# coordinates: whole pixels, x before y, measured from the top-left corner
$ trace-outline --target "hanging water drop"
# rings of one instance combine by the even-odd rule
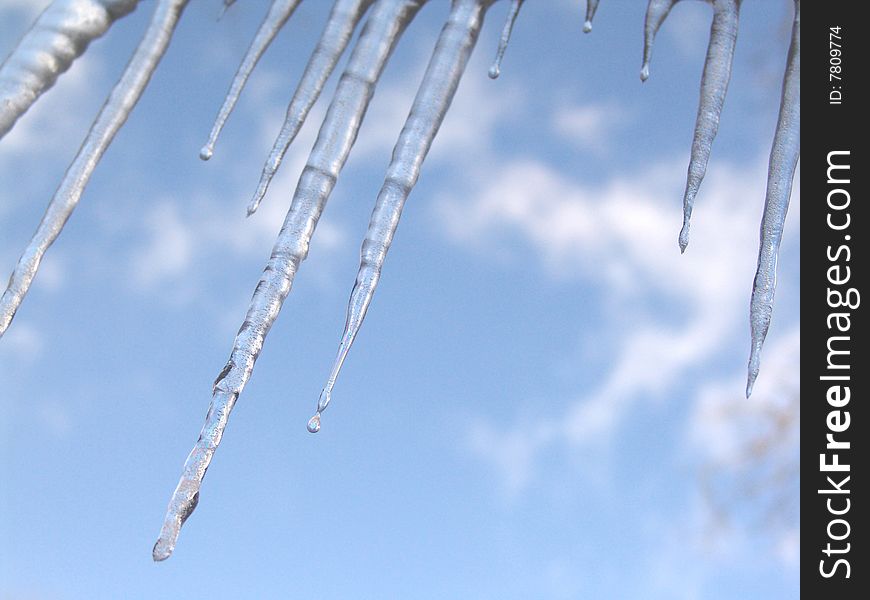
[[[680,0],[650,0],[646,12],[644,28],[644,37],[643,60],[640,76],[642,81],[646,81],[649,77],[653,46],[657,32],[673,7]]]
[[[273,0],[268,12],[261,24],[242,61],[235,75],[228,92],[216,118],[208,140],[201,149],[199,155],[202,160],[209,160],[212,156],[216,142],[226,122],[233,110],[250,75],[263,54],[278,33],[293,13],[301,0]],[[225,4],[224,10],[235,1]]]
[[[338,374],[361,327],[378,284],[384,262],[396,231],[405,202],[416,183],[423,163],[451,103],[477,39],[488,3],[477,0],[454,0],[450,14],[441,32],[405,124],[398,139],[362,245],[360,265],[347,307],[346,324],[340,340],[338,353],[318,405],[318,411],[324,398],[328,402]]]
[[[496,55],[493,63],[488,72],[488,76],[492,79],[498,78],[500,74],[500,68],[503,57],[509,42],[514,24],[524,0],[512,0],[508,15],[500,38]]]
[[[585,19],[584,23],[583,28],[584,33],[588,33],[592,31],[592,23],[599,4],[599,0],[587,0],[587,7]]]

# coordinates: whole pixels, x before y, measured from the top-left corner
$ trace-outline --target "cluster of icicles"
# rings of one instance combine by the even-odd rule
[[[325,205],[353,145],[380,76],[400,36],[426,0],[335,0],[322,34],[289,104],[285,121],[269,155],[247,212],[255,212],[284,156],[361,21],[368,14],[296,188],[292,203],[233,345],[229,359],[214,383],[212,400],[200,437],[187,459],[153,551],[154,560],[164,560],[172,554],[182,525],[197,505],[201,482],[220,442],[231,411],[249,378],[265,339],[286,298]],[[418,178],[420,169],[452,100],[481,29],[485,13],[496,0],[451,0],[450,10],[395,148],[361,248],[361,264],[351,295],[337,356],[307,429],[317,433],[341,367],[366,315],[405,203]],[[48,206],[47,211],[16,266],[0,302],[0,336],[5,332],[33,279],[44,254],[60,232],[77,203],[97,163],[141,95],[165,51],[187,0],[157,0],[152,18],[127,67],[107,99]],[[54,0],[0,68],[0,138],[8,132],[22,113],[115,21],[134,10],[139,0]],[[775,287],[776,260],[799,154],[800,0],[795,0],[794,23],[783,83],[779,118],[771,151],[757,271],[752,292],[750,313],[752,342],[747,388],[747,397],[758,374],[760,351],[770,323]],[[707,0],[714,8],[683,206],[683,225],[679,237],[680,249],[685,251],[694,200],[704,176],[728,86],[742,0]],[[257,61],[302,0],[274,0],[240,66],[200,157],[210,159],[216,141]],[[677,0],[650,0],[647,8],[641,79],[648,79],[654,36]],[[523,0],[512,0],[490,76],[496,78],[510,35]],[[589,31],[599,0],[588,0],[584,31]],[[224,0],[224,10],[236,1]]]

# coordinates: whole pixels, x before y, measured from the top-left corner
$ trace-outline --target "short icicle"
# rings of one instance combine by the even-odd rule
[[[712,0],[714,13],[711,27],[710,38],[701,81],[700,98],[683,201],[683,223],[679,236],[679,244],[681,252],[685,252],[688,242],[690,224],[694,201],[706,172],[707,165],[714,140],[718,131],[720,117],[730,79],[732,62],[737,38],[740,5],[742,0]]]
[[[91,41],[103,35],[116,20],[132,12],[140,0],[56,0],[45,9],[8,57],[0,65],[0,138],[10,131],[19,117],[25,113],[41,94],[51,88],[62,73],[68,70],[76,58],[83,54]]]
[[[256,211],[266,192],[286,153],[305,121],[310,110],[318,98],[325,84],[345,50],[358,23],[373,0],[337,0],[332,9],[323,32],[290,102],[282,128],[274,143],[261,174],[256,191],[246,211],[250,217]]]
[[[659,29],[673,7],[680,0],[649,0],[645,18],[644,31],[643,61],[640,76],[641,81],[645,81],[649,78],[650,72],[650,65],[655,38]]]
[[[500,38],[496,55],[493,63],[488,72],[488,76],[492,79],[498,78],[500,74],[501,63],[506,50],[509,43],[513,27],[524,0],[512,0],[508,15]]]
[[[35,277],[44,254],[60,233],[77,204],[97,164],[139,99],[167,48],[178,20],[188,0],[160,0],[156,5],[154,14],[143,37],[126,68],[96,118],[78,152],[53,196],[39,225],[20,258],[10,278],[8,286],[0,299],[0,338],[6,331]]]
[[[315,433],[320,429],[321,414],[328,406],[337,377],[364,319],[379,280],[383,265],[397,227],[405,201],[416,183],[422,165],[450,105],[478,36],[485,11],[491,2],[477,0],[453,0],[451,13],[441,33],[408,117],[393,151],[393,156],[377,200],[361,250],[361,263],[348,305],[346,323],[335,361],[318,401],[315,414],[308,423],[308,430]]]
[[[584,25],[583,24],[583,29],[584,33],[590,33],[593,27],[593,23],[594,16],[598,8],[599,0],[587,0],[587,7]]]
[[[760,234],[760,244],[757,271],[755,276],[750,305],[750,318],[752,343],[748,369],[746,396],[750,396],[760,368],[760,355],[771,320],[776,283],[777,258],[789,204],[795,170],[800,154],[800,0],[796,0],[794,21],[787,63],[784,76],[779,117],[770,155],[766,196]]]
[[[329,196],[351,149],[380,75],[400,36],[426,0],[377,0],[341,78],[307,163],[301,175],[289,210],[262,275],[256,287],[244,321],[235,338],[229,360],[214,383],[212,400],[200,436],[184,465],[182,475],[170,501],[158,539],[153,549],[153,560],[162,561],[169,557],[175,548],[182,525],[196,507],[203,478],[223,435],[230,413],[250,377],[267,335],[289,293],[298,268],[307,256],[310,241]]]
[[[199,155],[202,160],[209,160],[212,156],[216,142],[226,122],[233,110],[249,77],[265,51],[283,26],[292,15],[301,0],[273,0],[268,11],[246,53],[235,75],[228,92],[216,118],[207,142],[201,149]],[[232,4],[224,3],[223,11]]]

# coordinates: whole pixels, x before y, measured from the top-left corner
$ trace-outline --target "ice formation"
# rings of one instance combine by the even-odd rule
[[[10,278],[7,288],[0,299],[0,337],[5,332],[27,292],[48,247],[55,241],[78,202],[98,162],[138,101],[167,48],[178,20],[188,0],[159,0],[155,7],[153,16],[144,36],[123,73],[98,114],[74,160],[68,168],[47,209],[36,231],[21,256]],[[46,75],[53,81],[56,76],[53,72]],[[105,4],[119,5],[119,1]],[[47,44],[54,44],[55,40],[48,40]]]
[[[791,39],[783,82],[779,116],[769,160],[767,188],[760,233],[760,244],[757,270],[754,281],[750,303],[751,345],[746,392],[746,397],[750,396],[760,368],[760,354],[771,320],[776,282],[776,265],[791,193],[793,179],[800,152],[800,0],[795,0],[795,12]]]
[[[185,462],[181,478],[169,504],[159,538],[153,550],[154,560],[164,560],[173,552],[181,526],[198,502],[200,485],[216,448],[219,444],[230,413],[251,374],[267,334],[291,288],[296,272],[308,253],[309,243],[330,194],[353,145],[380,75],[400,36],[426,0],[376,0],[339,83],[311,153],[300,177],[291,205],[268,262],[253,295],[245,320],[236,336],[230,358],[214,384],[212,401],[198,441]]]
[[[286,119],[268,157],[248,211],[255,212],[282,160],[365,14],[369,13],[333,97],[295,191],[292,203],[233,345],[229,360],[214,383],[212,400],[200,436],[185,463],[152,554],[156,561],[170,557],[182,526],[198,504],[201,485],[234,406],[251,375],[267,335],[289,293],[298,268],[305,259],[316,225],[353,145],[380,76],[400,36],[426,0],[335,0],[322,35],[288,106]],[[316,432],[340,370],[369,307],[404,206],[458,86],[480,30],[485,12],[495,0],[451,0],[451,9],[394,150],[362,247],[360,267],[348,304],[346,323],[335,362],[307,429]],[[120,79],[101,110],[14,271],[0,303],[0,336],[5,332],[36,273],[43,254],[60,233],[102,155],[140,97],[165,50],[187,0],[158,0],[149,27]],[[16,120],[112,22],[136,8],[137,0],[55,0],[0,68],[0,138]],[[779,119],[771,152],[757,271],[752,292],[750,315],[752,340],[747,396],[758,374],[760,352],[770,321],[774,297],[776,262],[799,152],[800,35],[799,0],[795,0],[795,19],[784,79]],[[705,173],[729,81],[741,0],[707,0],[714,10],[686,186],[680,248],[685,251],[693,202]],[[201,157],[209,158],[220,131],[261,55],[301,0],[275,0],[241,63]],[[650,0],[646,12],[641,80],[647,80],[655,34],[678,0]],[[524,0],[512,0],[490,76],[497,76],[511,31]],[[589,31],[599,0],[588,0],[584,30]],[[223,11],[236,0],[223,0]]]
[[[511,5],[509,11],[499,42],[496,55],[492,65],[489,70],[488,74],[491,79],[499,78],[502,59],[509,43],[513,27],[524,0],[511,0]]]
[[[421,168],[455,93],[478,36],[486,7],[490,3],[477,0],[454,0],[453,7],[440,35],[407,119],[397,142],[362,245],[360,267],[348,303],[345,329],[341,337],[338,353],[326,384],[319,398],[315,415],[309,420],[308,429],[314,434],[320,429],[320,416],[330,402],[332,390],[341,367],[362,324],[378,283],[386,256],[396,231],[404,204],[417,181]]]
[[[246,54],[243,59],[232,82],[223,104],[219,111],[207,142],[200,151],[200,159],[209,160],[213,154],[214,147],[221,131],[237,102],[248,78],[253,71],[257,63],[274,38],[293,13],[301,0],[276,0],[271,6]],[[225,2],[224,10],[234,2]]]
[[[36,101],[39,96],[53,85],[58,77],[70,67],[75,59],[86,50],[90,42],[104,34],[115,21],[133,11],[139,0],[57,0],[46,8],[12,53],[0,66],[0,139],[10,130],[18,118]]]
[[[584,33],[588,33],[592,31],[592,23],[599,4],[599,0],[587,0],[587,7],[583,29]]]

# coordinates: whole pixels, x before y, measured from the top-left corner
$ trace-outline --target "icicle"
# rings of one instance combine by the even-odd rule
[[[583,30],[586,34],[592,31],[592,23],[599,4],[599,0],[587,0],[587,7],[585,21],[583,26]]]
[[[500,65],[509,42],[514,24],[524,0],[512,0],[508,15],[502,32],[498,47],[496,56],[492,65],[489,70],[488,74],[490,78],[495,79],[499,77],[500,73]]]
[[[373,0],[337,0],[333,7],[322,35],[308,63],[287,110],[284,123],[261,173],[257,189],[247,209],[249,216],[255,212],[263,198],[274,175],[279,167],[286,152],[307,118],[308,113],[318,98],[326,82],[344,51],[360,19],[371,4]]]
[[[220,110],[213,125],[208,141],[200,150],[200,159],[209,160],[213,154],[214,146],[221,131],[234,108],[249,77],[260,58],[283,26],[293,13],[301,0],[273,0],[268,12],[249,47],[236,73]],[[226,4],[224,8],[230,5]]]
[[[306,258],[310,240],[328,198],[353,144],[380,75],[401,34],[426,0],[377,0],[339,83],[306,166],[303,170],[291,205],[268,262],[255,290],[244,321],[235,339],[229,360],[214,384],[212,401],[198,441],[185,462],[182,475],[170,501],[159,538],[153,549],[154,561],[166,560],[174,550],[181,526],[197,505],[202,479],[219,444],[232,409],[249,378],[267,335],[289,292],[300,263]]]
[[[644,38],[643,61],[640,77],[642,81],[646,81],[649,76],[649,71],[655,37],[661,25],[667,17],[673,7],[679,0],[650,0],[647,9],[644,28]]]
[[[114,22],[134,10],[139,0],[56,0],[46,8],[10,55],[0,64],[0,139],[6,134],[42,93],[52,87],[58,77],[70,67],[74,60],[84,52],[91,41],[103,35]]]
[[[771,320],[776,283],[776,263],[789,203],[795,170],[800,154],[800,0],[795,0],[795,14],[791,41],[783,83],[779,116],[770,156],[766,197],[763,217],[761,226],[758,265],[753,287],[750,308],[752,344],[748,368],[746,396],[750,395],[759,372],[761,351]]]
[[[713,0],[714,17],[712,21],[710,37],[701,83],[699,106],[683,203],[684,218],[679,237],[680,250],[684,252],[688,244],[689,227],[695,197],[704,177],[713,142],[717,133],[721,114],[730,78],[731,68],[737,36],[740,4],[742,0]]]
[[[452,100],[478,36],[488,2],[477,0],[454,0],[449,18],[442,31],[408,117],[394,149],[392,159],[374,209],[361,251],[361,264],[349,301],[345,328],[341,338],[338,353],[326,384],[318,400],[316,412],[308,424],[308,430],[315,434],[320,429],[320,416],[331,400],[331,393],[342,365],[363,321],[379,280],[384,261],[397,227],[405,201],[416,183],[422,165]]]
[[[54,242],[77,204],[94,169],[117,132],[124,123],[143,92],[166,49],[181,13],[188,0],[160,0],[143,38],[91,127],[86,138],[56,191],[39,225],[11,275],[8,286],[0,300],[0,337],[5,332],[28,290],[46,250]]]

